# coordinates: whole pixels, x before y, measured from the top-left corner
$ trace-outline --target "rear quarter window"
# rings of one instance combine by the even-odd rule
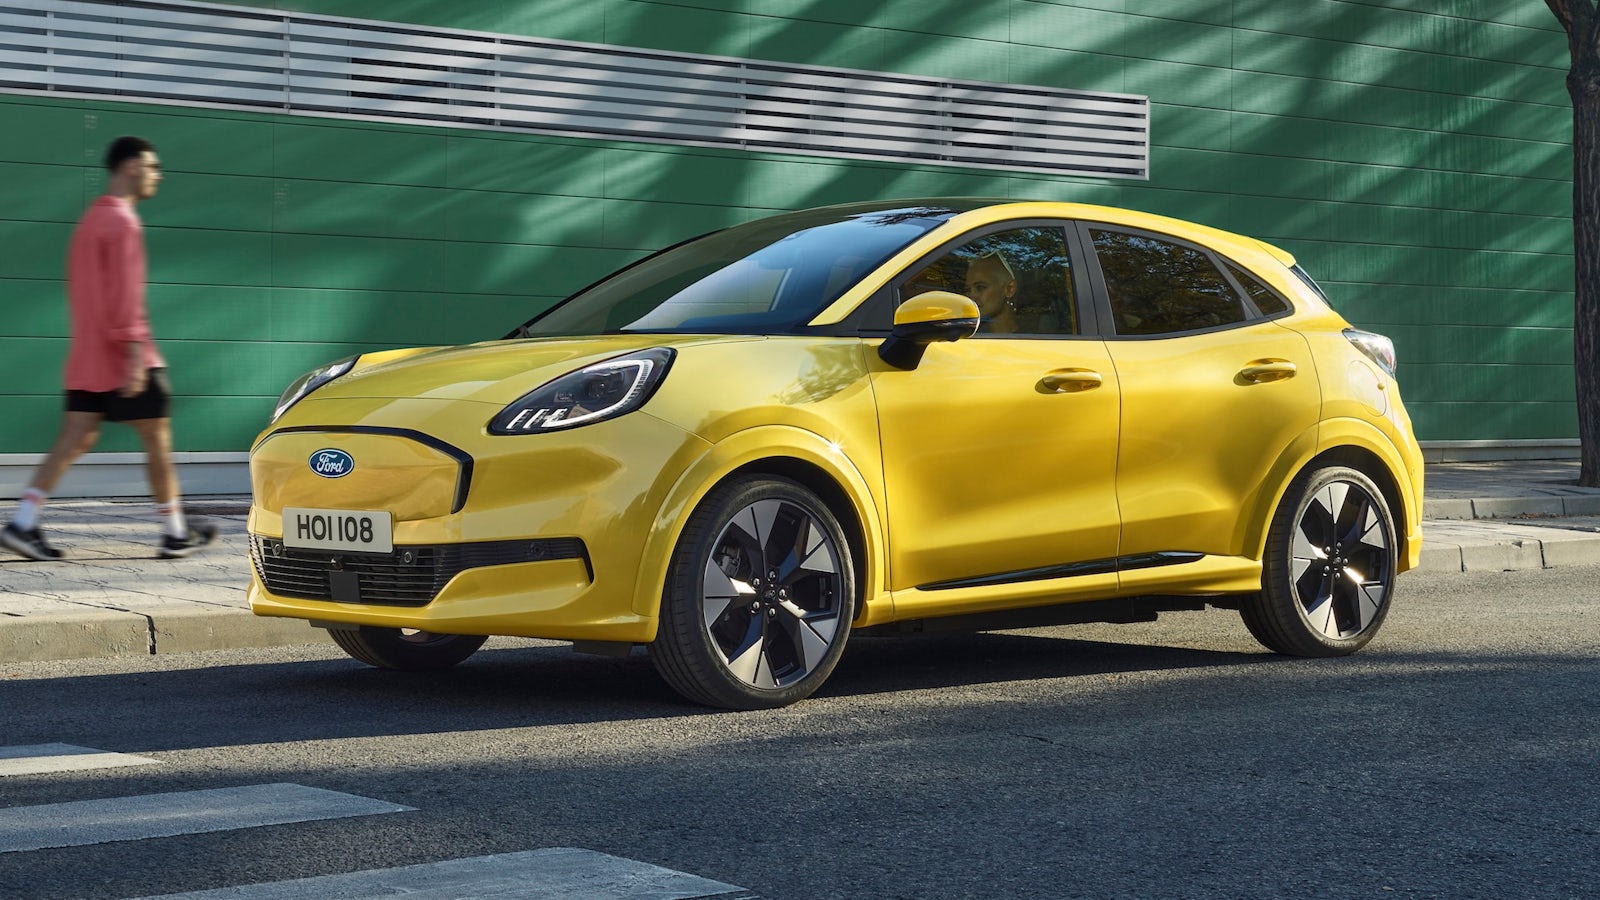
[[[1263,283],[1253,275],[1242,269],[1229,263],[1223,263],[1229,272],[1241,286],[1260,317],[1269,317],[1289,311],[1291,307],[1288,301]]]

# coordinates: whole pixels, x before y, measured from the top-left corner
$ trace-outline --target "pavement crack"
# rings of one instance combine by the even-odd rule
[[[153,617],[142,613],[134,613],[145,620],[147,628],[147,646],[149,655],[157,655],[156,636],[156,631]]]

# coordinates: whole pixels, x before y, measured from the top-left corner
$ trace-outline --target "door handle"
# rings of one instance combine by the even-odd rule
[[[1247,364],[1237,375],[1236,384],[1255,384],[1279,381],[1294,377],[1297,371],[1296,363],[1281,359],[1260,359]]]
[[[1100,387],[1104,378],[1096,371],[1085,369],[1065,369],[1048,373],[1039,380],[1039,389],[1045,393],[1066,393],[1086,391]]]

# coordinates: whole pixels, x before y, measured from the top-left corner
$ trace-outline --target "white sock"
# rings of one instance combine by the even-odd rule
[[[185,517],[180,502],[175,500],[169,504],[157,504],[157,514],[164,520],[165,535],[181,539],[187,536],[188,530]]]
[[[36,525],[39,512],[46,499],[46,494],[34,488],[29,488],[24,491],[18,510],[11,519],[11,524],[21,531],[26,532],[32,530]]]

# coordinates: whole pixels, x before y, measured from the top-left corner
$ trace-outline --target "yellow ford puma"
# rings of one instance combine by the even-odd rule
[[[1255,240],[1151,214],[1071,204],[960,199],[855,204],[786,214],[719,231],[661,251],[589,287],[494,342],[363,354],[306,374],[287,389],[251,453],[251,605],[258,615],[309,619],[360,661],[396,669],[439,669],[465,660],[492,634],[571,640],[580,651],[623,652],[642,643],[670,685],[693,701],[731,708],[779,707],[813,693],[833,669],[851,633],[1147,620],[1164,610],[1236,607],[1253,635],[1274,652],[1308,656],[1349,655],[1371,640],[1389,609],[1396,576],[1419,560],[1423,463],[1395,382],[1393,347],[1386,338],[1349,327],[1287,252]]]

